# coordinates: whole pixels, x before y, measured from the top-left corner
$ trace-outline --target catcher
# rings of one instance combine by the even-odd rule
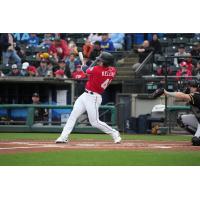
[[[193,146],[200,146],[200,83],[196,80],[191,80],[188,85],[189,87],[189,94],[181,92],[169,92],[163,89],[164,88],[156,90],[152,95],[155,99],[156,98],[164,94],[167,96],[170,96],[175,97],[175,98],[184,100],[190,104],[191,108],[193,114],[188,114],[180,115],[177,120],[178,124],[183,128],[184,128],[192,134],[194,135],[192,139],[192,142]]]

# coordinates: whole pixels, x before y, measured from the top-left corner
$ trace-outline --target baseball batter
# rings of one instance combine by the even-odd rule
[[[110,135],[113,139],[115,143],[120,143],[121,139],[120,135],[118,131],[109,126],[105,123],[99,120],[99,111],[98,111],[100,104],[101,106],[102,99],[101,95],[114,78],[116,74],[116,70],[115,67],[112,67],[114,59],[111,53],[106,52],[102,52],[96,60],[97,65],[93,67],[88,68],[86,71],[87,77],[88,75],[88,80],[85,87],[85,91],[76,101],[74,105],[73,109],[67,122],[60,136],[56,141],[56,143],[64,143],[68,142],[68,139],[71,132],[72,131],[76,121],[80,115],[87,111],[88,116],[90,124],[94,127],[99,129],[104,132]]]
[[[190,93],[188,94],[187,94],[180,92],[169,92],[165,90],[164,89],[164,94],[168,96],[172,96],[176,98],[185,100],[186,101],[190,104],[193,114],[190,114],[180,115],[178,119],[178,122],[181,126],[194,135],[192,139],[192,144],[195,146],[200,146],[200,97],[199,88],[200,86],[198,81],[197,80],[193,80],[189,82]]]

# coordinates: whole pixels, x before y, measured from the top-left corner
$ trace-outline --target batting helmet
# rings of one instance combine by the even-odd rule
[[[200,146],[200,138],[195,136],[192,138],[192,145],[195,146]]]
[[[114,63],[114,58],[112,54],[107,52],[102,52],[98,58],[97,56],[97,60],[100,61],[102,61],[104,65],[109,66],[113,65]]]

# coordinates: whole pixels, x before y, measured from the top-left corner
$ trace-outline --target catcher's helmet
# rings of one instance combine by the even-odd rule
[[[107,52],[102,52],[98,58],[97,56],[97,60],[99,61],[102,61],[105,66],[110,66],[114,64],[114,58],[112,54]]]

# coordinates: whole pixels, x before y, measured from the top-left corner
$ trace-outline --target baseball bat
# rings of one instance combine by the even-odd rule
[[[79,54],[79,58],[81,62],[82,65],[84,65],[84,60],[83,53],[81,52],[77,53]]]

